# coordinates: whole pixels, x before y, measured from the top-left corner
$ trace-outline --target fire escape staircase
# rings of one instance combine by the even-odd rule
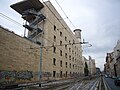
[[[23,15],[22,13],[22,18],[23,18],[30,23],[29,24],[28,26],[27,24],[25,25],[22,26],[26,28],[32,33],[28,36],[28,40],[29,38],[30,40],[34,38],[36,36],[43,31],[37,24],[43,20],[47,18],[42,14],[43,13],[37,12],[33,9],[31,9],[29,10],[24,11]]]

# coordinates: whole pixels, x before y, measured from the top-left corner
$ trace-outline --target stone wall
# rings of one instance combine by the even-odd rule
[[[11,82],[16,82],[14,83],[22,82],[26,80],[27,82],[30,81],[37,81],[38,79],[39,62],[40,60],[39,49],[39,45],[36,44],[31,42],[28,40],[15,34],[14,32],[8,31],[8,30],[1,27],[0,28],[0,84],[4,84],[8,83],[7,84]]]

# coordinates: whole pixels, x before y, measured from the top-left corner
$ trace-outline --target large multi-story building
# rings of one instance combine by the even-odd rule
[[[79,75],[79,74],[83,73],[82,70],[83,67],[81,67],[82,57],[82,51],[80,41],[81,43],[81,30],[79,29],[74,30],[75,34],[73,34],[73,33],[67,25],[59,14],[54,7],[49,1],[43,3],[44,7],[39,11],[36,13],[40,13],[41,12],[46,18],[46,19],[39,23],[37,23],[38,27],[42,27],[41,28],[43,31],[43,33],[35,36],[34,38],[30,38],[31,40],[35,42],[39,42],[44,48],[41,49],[43,49],[42,62],[42,71],[43,75],[47,73],[49,73],[49,75],[53,75],[50,77],[56,79],[62,78]],[[28,36],[29,37],[34,33],[34,29],[33,31],[29,31]],[[31,19],[29,20],[31,21]],[[31,22],[29,23],[31,24]]]
[[[81,30],[79,29],[75,29],[73,33],[59,14],[54,7],[49,1],[43,3],[43,4],[38,0],[25,0],[18,3],[11,5],[12,8],[22,15],[22,18],[26,20],[29,24],[30,25],[22,25],[29,30],[28,34],[28,38],[27,36],[26,39],[16,35],[13,33],[2,30],[0,31],[3,33],[2,38],[6,38],[7,41],[1,39],[2,41],[2,46],[3,44],[4,48],[0,47],[5,53],[1,53],[0,64],[1,65],[2,65],[2,70],[6,72],[10,72],[14,73],[13,71],[21,72],[26,70],[27,72],[23,72],[25,73],[24,75],[33,75],[29,78],[34,78],[34,80],[39,80],[33,76],[37,76],[41,79],[41,75],[43,80],[50,79],[62,79],[74,77],[78,76],[84,73],[83,70],[82,56],[81,39]],[[9,53],[4,51],[6,47],[8,50],[9,48],[10,55]],[[11,66],[11,68],[7,69],[6,68],[7,66]],[[6,44],[4,44],[8,42],[15,42]],[[26,79],[27,76],[24,76],[26,77],[22,79]],[[11,48],[8,45],[10,44]],[[6,58],[5,54],[6,55],[8,56]],[[4,68],[3,66],[4,64],[5,66]],[[8,38],[11,37],[11,39]],[[32,72],[28,72],[28,71],[30,71]]]

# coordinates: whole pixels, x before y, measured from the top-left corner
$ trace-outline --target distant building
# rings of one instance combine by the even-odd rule
[[[96,74],[99,75],[101,73],[100,68],[96,67]]]
[[[120,77],[120,39],[119,41],[118,39],[117,44],[114,48],[114,54],[115,58],[113,58],[117,61],[116,62],[114,65],[115,75],[119,77]]]
[[[90,75],[94,75],[96,73],[96,69],[95,60],[94,58],[93,60],[91,56],[89,56],[89,59],[87,59],[84,57],[83,56],[84,62],[84,63],[87,62],[89,73]]]
[[[111,76],[120,76],[120,41],[118,40],[117,44],[114,48],[113,52],[109,53],[107,53],[106,60],[106,64],[104,64],[104,71],[105,73],[110,75]]]

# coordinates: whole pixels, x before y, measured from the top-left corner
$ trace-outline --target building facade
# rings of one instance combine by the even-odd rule
[[[29,30],[28,35],[28,37],[22,38],[13,33],[8,32],[0,31],[5,33],[1,36],[0,34],[0,37],[9,39],[8,35],[5,34],[11,34],[10,38],[11,36],[12,38],[7,41],[11,42],[15,42],[14,43],[8,43],[4,40],[2,44],[5,48],[7,44],[8,46],[6,47],[10,49],[8,52],[3,48],[0,46],[2,51],[6,51],[5,53],[0,54],[2,57],[0,60],[2,68],[0,68],[2,70],[8,70],[5,68],[13,63],[15,65],[13,69],[9,68],[9,71],[22,71],[26,70],[29,71],[29,68],[32,73],[33,73],[31,78],[34,78],[36,81],[40,79],[45,80],[53,80],[64,79],[68,78],[77,77],[83,74],[83,68],[82,54],[81,37],[81,30],[79,29],[74,30],[74,33],[73,33],[59,14],[54,7],[49,1],[43,3],[43,4],[38,1],[40,0],[34,0],[33,5],[35,5],[36,6],[24,5],[25,4],[30,3],[33,1],[31,0],[24,0],[24,1],[11,5],[11,7],[19,13],[22,14],[23,19],[24,19],[30,24],[28,25],[22,25]],[[16,49],[12,49],[9,47],[10,45]],[[10,57],[8,53],[12,53]],[[19,51],[20,47],[22,52]],[[5,57],[6,54],[9,57]],[[19,62],[19,68],[17,62]],[[12,41],[13,40],[17,41],[16,42]],[[18,58],[17,54],[18,55],[20,56]],[[10,60],[10,62],[6,61]],[[36,4],[39,3],[39,5]],[[23,75],[28,75],[26,74],[25,74]],[[17,37],[15,38],[12,37]],[[26,49],[23,48],[25,47]],[[12,58],[10,59],[7,58]],[[7,62],[8,64],[5,63]],[[7,65],[5,66],[2,65]]]
[[[89,59],[87,59],[84,57],[83,56],[84,61],[83,59],[84,63],[84,68],[85,66],[85,61],[87,63],[89,72],[89,75],[93,75],[96,74],[96,70],[95,59],[92,59],[91,55],[90,57],[89,55]]]
[[[114,48],[114,58],[115,56],[114,60],[116,61],[114,65],[115,76],[120,77],[120,39],[119,41],[118,39],[117,44]]]
[[[109,53],[107,53],[106,60],[106,64],[104,66],[105,73],[111,76],[112,78],[114,76],[119,77],[120,75],[120,70],[119,72],[120,68],[119,65],[120,67],[120,58],[119,60],[120,56],[120,41],[118,40],[117,44],[114,48],[113,52]]]

